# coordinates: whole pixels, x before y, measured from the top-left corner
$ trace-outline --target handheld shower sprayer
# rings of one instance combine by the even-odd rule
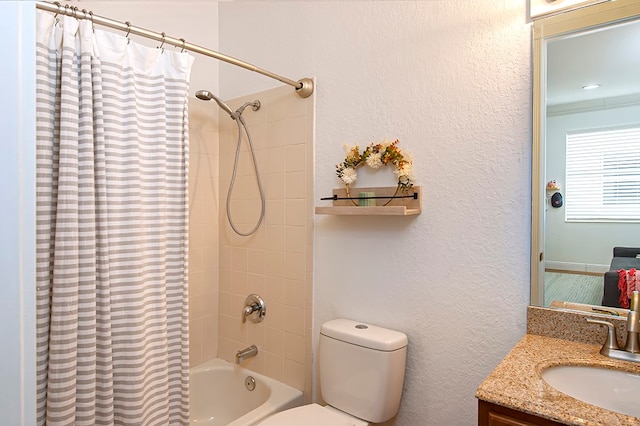
[[[210,92],[206,90],[200,90],[195,93],[197,98],[206,101],[215,100],[219,107],[229,114],[234,120],[234,113],[230,107],[223,101]]]
[[[246,102],[234,112],[226,103],[218,98],[210,92],[206,90],[198,90],[195,94],[197,98],[206,101],[215,100],[219,107],[227,113],[235,121],[238,128],[238,136],[233,170],[227,194],[226,206],[227,218],[233,231],[242,236],[249,236],[256,232],[264,218],[265,212],[265,197],[261,182],[251,136],[244,119],[242,115],[247,106],[251,106],[254,112],[261,108],[261,101]],[[235,183],[239,163],[242,138],[242,128],[246,133],[256,178],[256,182],[260,196],[260,214],[255,225],[250,231],[246,232],[241,231],[236,227],[231,214],[231,196]]]
[[[222,109],[233,119],[235,120],[242,114],[244,110],[247,106],[252,106],[253,111],[257,111],[261,105],[258,100],[252,102],[248,102],[243,105],[234,112],[226,103],[207,90],[200,90],[195,93],[197,98],[202,100],[209,101],[213,99],[219,106]]]

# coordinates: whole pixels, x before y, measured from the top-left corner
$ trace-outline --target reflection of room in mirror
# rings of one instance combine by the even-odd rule
[[[581,110],[599,108],[637,101],[640,96],[640,26],[640,20],[634,20],[552,39],[547,44],[547,91],[546,102],[549,113],[569,112],[574,109]],[[589,89],[589,85],[599,85],[594,89]],[[591,100],[590,104],[575,104]]]
[[[640,18],[633,0],[618,0],[538,20],[534,25],[534,50],[539,53],[539,60],[534,56],[534,80],[534,123],[540,123],[539,129],[534,129],[533,152],[539,154],[539,170],[535,160],[533,173],[534,197],[532,216],[532,267],[531,300],[534,305],[567,309],[579,305],[603,307],[610,310],[616,307],[605,294],[605,273],[611,271],[614,247],[640,247],[640,219],[622,220],[600,217],[578,220],[567,215],[572,198],[570,176],[577,164],[568,172],[567,139],[572,133],[574,140],[587,134],[638,128],[640,133]],[[635,211],[640,211],[640,140],[635,141],[625,136],[623,143],[614,150],[605,150],[603,156],[631,160],[635,192],[628,199]],[[607,208],[616,204],[606,202],[608,182],[602,176],[591,183],[602,188],[600,203]],[[551,208],[551,198],[557,190],[546,186],[555,179],[564,203],[558,208]],[[588,90],[582,88],[593,83],[599,84],[599,88]],[[582,192],[595,192],[589,185]]]
[[[560,302],[578,303],[590,305],[600,305],[603,295],[602,275],[587,275],[571,273],[553,272],[545,272],[544,287],[545,307],[551,306],[553,302]]]
[[[640,78],[637,71],[640,67],[640,21],[631,21],[549,41],[547,50],[546,181],[551,183],[556,176],[563,176],[567,203],[571,203],[573,190],[574,202],[590,194],[602,197],[602,177],[587,181],[586,186],[572,187],[570,177],[575,176],[575,163],[571,163],[568,155],[576,150],[582,155],[580,147],[569,150],[567,143],[576,132],[587,132],[591,130],[610,130],[640,127]],[[603,301],[603,274],[609,270],[613,246],[638,246],[633,236],[640,235],[639,224],[620,221],[591,219],[582,221],[573,219],[565,208],[545,209],[545,270],[544,291],[545,307],[553,300],[599,305],[612,303]],[[640,165],[640,138],[623,143],[629,148],[615,152],[613,145],[609,151],[618,158],[635,155]],[[584,91],[581,86],[594,81],[601,82],[601,87],[596,90]],[[548,195],[556,195],[556,191],[548,191]]]

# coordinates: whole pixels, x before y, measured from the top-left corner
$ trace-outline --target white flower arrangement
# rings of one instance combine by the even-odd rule
[[[378,143],[372,143],[361,153],[358,145],[351,146],[345,145],[346,157],[342,162],[336,165],[336,175],[348,186],[356,182],[357,178],[357,168],[364,165],[377,169],[383,166],[390,165],[394,166],[394,173],[398,178],[398,187],[405,189],[412,187],[414,179],[412,171],[412,155],[408,152],[404,152],[398,147],[399,139],[392,142],[385,141]]]

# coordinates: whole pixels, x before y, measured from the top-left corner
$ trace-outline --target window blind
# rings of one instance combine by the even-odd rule
[[[640,221],[640,126],[623,127],[574,132],[568,132],[566,138],[565,221]]]

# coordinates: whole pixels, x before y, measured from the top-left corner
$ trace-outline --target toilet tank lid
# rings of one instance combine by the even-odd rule
[[[344,319],[335,319],[324,323],[321,327],[321,334],[338,340],[372,349],[384,351],[392,351],[400,349],[407,346],[408,342],[408,338],[404,333],[360,322]]]

